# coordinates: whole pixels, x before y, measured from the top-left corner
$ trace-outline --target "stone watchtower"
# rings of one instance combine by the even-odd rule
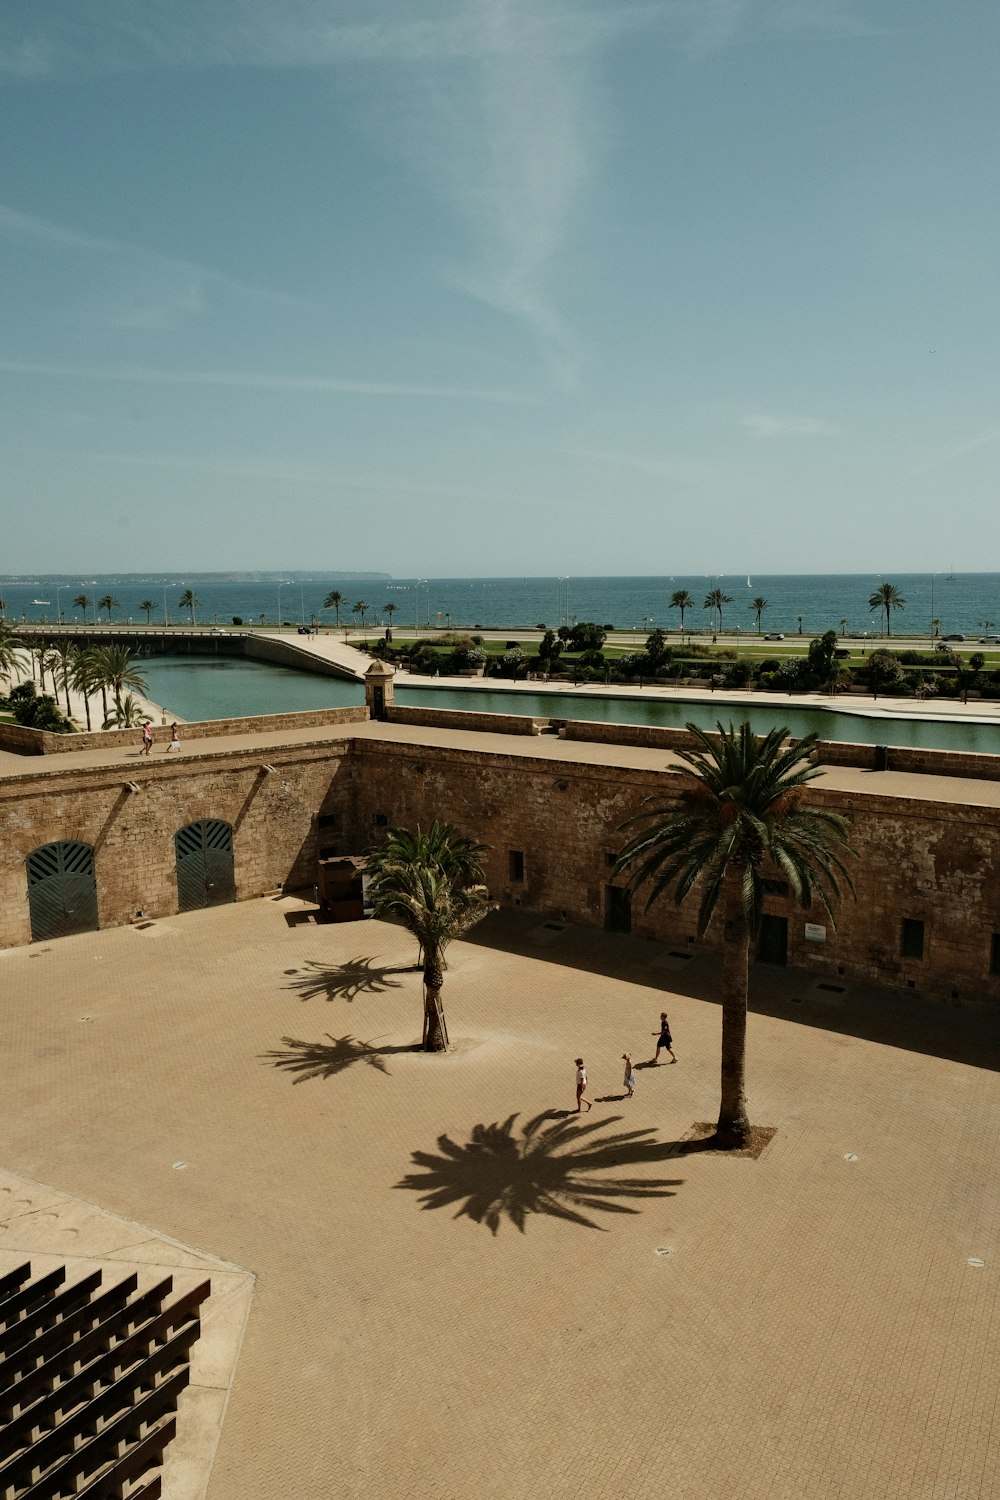
[[[375,659],[365,673],[365,686],[366,704],[371,720],[387,720],[387,710],[393,706],[393,685],[394,669],[386,663]]]

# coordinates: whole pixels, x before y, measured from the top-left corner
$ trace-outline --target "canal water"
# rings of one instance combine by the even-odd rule
[[[709,728],[718,720],[748,720],[759,734],[781,724],[795,739],[814,731],[827,740],[1000,754],[1000,723],[924,719],[897,720],[856,712],[748,702],[737,704],[670,697],[620,698],[568,692],[529,693],[478,689],[416,689],[396,686],[395,697],[400,704],[458,710],[676,727],[692,721]],[[143,658],[140,668],[147,681],[149,696],[170,712],[190,721],[303,711],[364,703],[364,686],[246,659],[214,657],[201,659],[184,656]]]

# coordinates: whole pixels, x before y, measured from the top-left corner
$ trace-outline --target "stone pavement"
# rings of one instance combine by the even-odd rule
[[[778,1131],[758,1161],[677,1152],[677,1142],[717,1108],[719,1021],[716,972],[709,957],[684,962],[659,945],[498,912],[451,952],[444,997],[455,1050],[434,1058],[409,1050],[420,1032],[419,980],[408,935],[381,922],[319,927],[296,898],[267,899],[2,953],[5,1043],[0,1166],[256,1273],[256,1290],[208,1492],[209,1500],[342,1500],[651,1496],[691,1500],[983,1500],[998,1494],[997,1153],[1000,1107],[995,1021],[964,1011],[926,1010],[899,997],[817,990],[814,976],[757,968],[749,1067],[751,1118]],[[621,1051],[648,1058],[662,1007],[672,1019],[679,1065],[639,1069],[636,1098],[621,1099]],[[590,1066],[593,1113],[570,1117],[576,1054]]]

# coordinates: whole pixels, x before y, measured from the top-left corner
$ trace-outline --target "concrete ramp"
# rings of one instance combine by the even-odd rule
[[[353,681],[363,681],[364,675],[374,658],[370,654],[347,642],[341,634],[323,633],[307,636],[278,630],[272,631],[257,631],[242,637],[246,656]]]

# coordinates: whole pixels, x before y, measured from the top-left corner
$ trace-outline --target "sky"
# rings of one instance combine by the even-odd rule
[[[989,0],[431,0],[12,0],[0,9],[0,542],[2,573],[308,568],[454,576],[994,570],[1000,413],[1000,120],[996,84],[1000,7]]]

